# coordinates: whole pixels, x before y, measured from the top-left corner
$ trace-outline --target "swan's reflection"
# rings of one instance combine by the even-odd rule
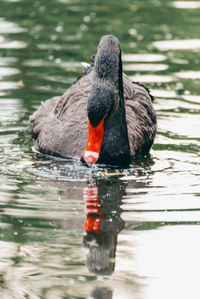
[[[89,249],[87,256],[87,266],[90,272],[101,275],[110,275],[113,273],[115,266],[115,259],[118,233],[123,229],[124,225],[124,221],[120,218],[121,210],[120,206],[122,195],[125,189],[114,186],[111,183],[105,184],[105,180],[102,187],[100,182],[95,186],[88,186],[84,188],[83,193],[83,198],[85,201],[86,210],[85,233],[83,240],[83,245]],[[118,192],[114,191],[112,190],[117,190]]]
[[[96,287],[92,292],[89,298],[91,297],[93,299],[111,299],[113,295],[113,291],[110,288],[106,287]]]

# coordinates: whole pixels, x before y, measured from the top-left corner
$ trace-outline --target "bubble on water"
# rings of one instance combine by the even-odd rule
[[[80,30],[83,31],[87,31],[88,29],[88,28],[85,24],[81,24],[80,26]]]
[[[54,56],[53,55],[49,55],[48,59],[51,60],[55,59],[54,58]]]
[[[61,59],[59,58],[58,57],[55,61],[57,64],[61,63]]]
[[[83,16],[83,21],[87,23],[90,22],[91,19],[90,16],[85,16],[84,18]]]
[[[134,36],[138,34],[138,31],[136,29],[132,28],[130,29],[128,30],[130,31],[128,31],[130,35]]]
[[[57,32],[62,32],[63,30],[63,26],[59,25],[55,28],[56,33]]]
[[[75,283],[74,279],[70,278],[68,281],[69,284],[71,285]]]
[[[50,39],[53,41],[57,40],[58,37],[56,35],[52,35],[51,34]]]
[[[78,279],[79,281],[83,281],[84,282],[88,280],[83,276],[79,276]]]
[[[46,8],[45,6],[40,6],[39,9],[40,12],[44,12]]]
[[[65,256],[64,259],[64,261],[70,261],[72,259],[68,256]]]

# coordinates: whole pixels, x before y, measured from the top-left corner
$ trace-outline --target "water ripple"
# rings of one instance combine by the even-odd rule
[[[8,21],[4,19],[6,18],[0,18],[0,28],[1,34],[14,33],[26,32],[27,30],[26,28],[22,28],[17,25],[17,24],[12,22],[8,22]]]
[[[164,64],[141,64],[137,63],[135,64],[124,64],[123,70],[124,69],[126,71],[150,71],[154,72],[159,71],[163,71],[168,69],[168,65]]]
[[[12,75],[19,74],[20,72],[18,69],[14,68],[4,67],[0,67],[0,79],[1,79],[6,76],[10,76]]]
[[[173,76],[165,75],[154,75],[150,74],[152,75],[139,75],[129,76],[130,79],[136,82],[153,83],[166,83],[171,82],[175,79],[174,78]]]
[[[200,2],[198,1],[175,1],[173,3],[172,1],[172,5],[176,8],[183,9],[196,9],[200,8]]]
[[[18,49],[25,48],[27,47],[27,43],[25,41],[13,40],[10,41],[6,39],[2,36],[0,36],[0,48],[3,49]]]
[[[125,62],[133,62],[131,61],[140,62],[155,62],[162,61],[166,59],[166,56],[161,54],[150,54],[144,53],[146,54],[123,54],[122,59]]]
[[[160,50],[161,51],[178,50],[192,50],[192,51],[196,50],[200,48],[200,39],[186,39],[184,40],[169,40],[157,41],[153,43],[153,46]]]

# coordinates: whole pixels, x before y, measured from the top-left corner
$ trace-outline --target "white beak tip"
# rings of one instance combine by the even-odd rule
[[[96,161],[97,163],[97,161],[99,157],[99,153],[91,151],[85,151],[84,158],[85,162],[90,165],[90,164],[94,164]]]

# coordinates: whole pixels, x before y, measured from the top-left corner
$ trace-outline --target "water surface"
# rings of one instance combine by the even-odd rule
[[[176,1],[152,0],[144,1],[84,0],[2,0],[0,4],[0,199],[0,290],[2,299],[47,298],[134,298],[138,299],[199,298],[200,247],[198,239],[200,231],[200,184],[199,173],[200,154],[200,104],[199,71],[200,53],[199,27],[200,1]],[[155,99],[154,105],[158,116],[158,131],[151,155],[132,163],[128,169],[113,169],[83,166],[79,161],[57,159],[32,152],[31,129],[29,117],[45,99],[62,94],[71,84],[83,69],[81,62],[90,62],[90,57],[95,54],[100,37],[112,33],[121,40],[124,70],[129,77],[150,87]]]

